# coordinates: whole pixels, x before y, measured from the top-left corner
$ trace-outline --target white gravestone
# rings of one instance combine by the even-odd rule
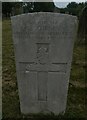
[[[66,105],[68,88],[70,73],[71,64],[72,58],[73,46],[76,35],[77,18],[74,16],[64,14],[54,13],[44,13],[40,12],[42,13],[32,13],[20,15],[12,17],[13,38],[15,51],[16,64],[17,74],[18,87],[19,91],[20,103],[21,112],[25,114],[32,113],[37,113],[41,112],[44,113],[48,113],[53,112],[54,114],[58,114],[65,111]]]

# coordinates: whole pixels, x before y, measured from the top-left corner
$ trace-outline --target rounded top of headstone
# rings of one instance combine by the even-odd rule
[[[55,16],[60,17],[64,16],[62,17],[70,17],[76,19],[77,19],[77,17],[72,15],[66,14],[57,13],[49,12],[33,12],[35,13],[30,13],[22,14],[10,17],[12,18],[12,19],[16,17],[16,18],[19,17],[32,16],[45,15],[45,16],[48,15],[52,15],[54,17]]]

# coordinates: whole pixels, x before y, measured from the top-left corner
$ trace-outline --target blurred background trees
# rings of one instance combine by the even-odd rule
[[[86,3],[81,2],[83,3],[80,3],[72,2],[67,5],[66,8],[59,8],[54,5],[54,2],[3,2],[2,5],[3,5],[2,9],[4,16],[9,17],[11,15],[16,15],[22,13],[37,12],[54,12],[67,13],[73,15],[75,15],[79,17],[81,13],[81,10],[87,5],[87,1]]]
[[[22,9],[23,3],[21,2],[2,2],[2,11],[3,17],[11,17],[9,16],[20,14],[20,7]],[[19,12],[18,10],[19,8]],[[14,15],[13,13],[14,11]],[[22,11],[22,12],[23,12],[24,11]]]
[[[46,12],[54,12],[54,10],[55,6],[53,2],[3,2],[2,5],[2,11],[4,16],[6,17],[10,17],[12,15],[16,15],[22,13],[37,12],[41,12],[39,11]]]
[[[54,2],[34,2],[34,11],[38,12],[42,11],[43,12],[54,12],[54,8],[55,8]]]

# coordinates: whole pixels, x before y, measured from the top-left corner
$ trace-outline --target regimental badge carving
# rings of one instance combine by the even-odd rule
[[[49,43],[37,43],[37,59],[40,64],[47,64],[49,60]]]

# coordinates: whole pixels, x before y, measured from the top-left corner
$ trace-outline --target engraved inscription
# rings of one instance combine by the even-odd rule
[[[38,100],[41,101],[47,101],[47,88],[48,76],[48,72],[39,72],[37,73],[38,87]]]
[[[49,43],[37,43],[37,59],[39,63],[44,65],[44,64],[48,63],[49,57]]]
[[[38,83],[37,86],[38,90],[36,91],[38,91],[37,98],[38,96],[38,101],[47,101],[47,90],[48,74],[50,72],[60,72],[65,74],[66,73],[66,69],[67,63],[50,63],[49,60],[49,43],[36,43],[37,47],[37,52],[36,56],[37,54],[36,62],[26,62],[28,63],[24,62],[26,63],[20,62],[23,63],[19,66],[21,67],[20,69],[25,71],[26,75],[27,74],[30,72],[37,72],[37,79]]]
[[[45,65],[33,62],[19,62],[20,66],[20,70],[22,71],[26,71],[24,72],[27,73],[31,71],[32,72],[38,72],[42,71],[49,72],[53,72],[66,73],[67,69],[67,63],[53,63],[43,64]]]
[[[37,85],[38,91],[38,101],[47,101],[47,87],[48,77],[48,73],[53,72],[60,72],[64,74],[66,73],[67,67],[67,63],[50,63],[46,64],[47,62],[48,61],[43,60],[45,61],[40,60],[39,63],[31,62],[20,62],[20,70],[23,71],[24,71],[24,73],[28,74],[30,72],[37,72],[37,77],[38,85],[37,83],[38,87]],[[48,46],[47,48],[48,44],[47,46],[45,45],[43,46],[46,46],[47,47],[43,47],[42,47],[41,43],[39,46],[38,44],[38,49],[37,49],[39,53],[39,50],[40,48],[43,49],[47,50],[45,52],[49,53],[48,50],[49,52]],[[47,53],[42,54],[41,52],[42,57],[43,55],[43,59],[44,59],[44,55]]]

